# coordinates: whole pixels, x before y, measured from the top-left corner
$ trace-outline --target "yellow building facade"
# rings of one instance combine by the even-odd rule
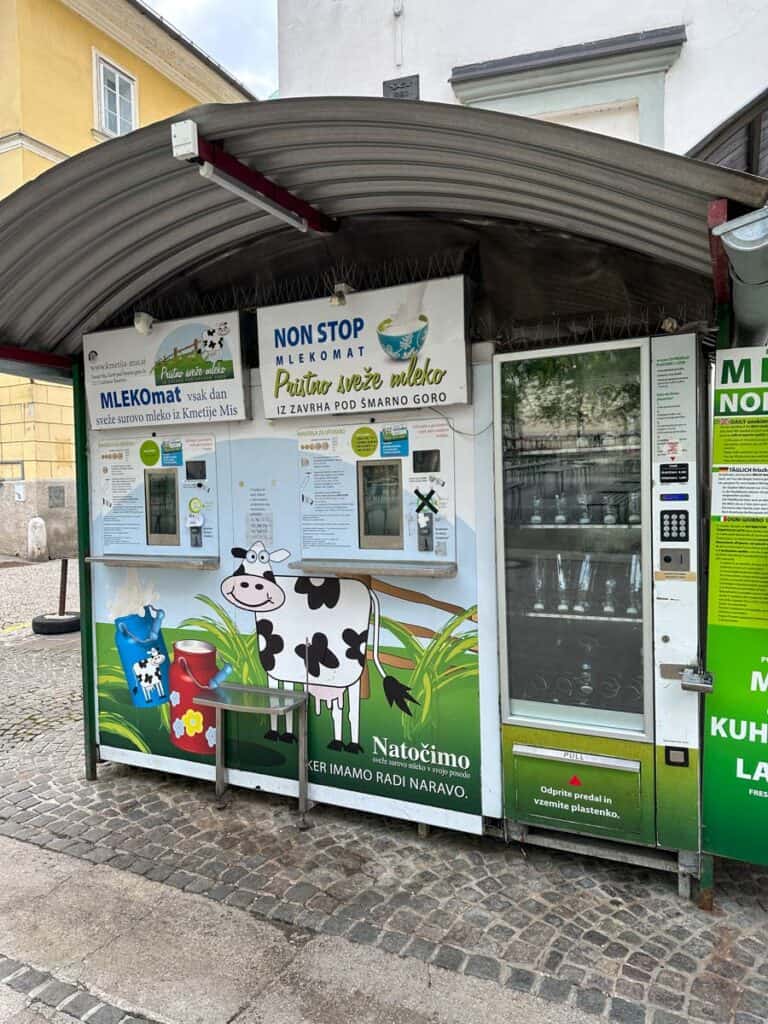
[[[254,99],[247,89],[139,0],[0,0],[0,199],[70,156],[113,137],[203,103],[236,102]],[[74,460],[71,395],[68,387],[0,374],[0,554],[28,556],[27,525],[32,516],[42,518],[49,528],[48,554],[53,558],[74,547]]]

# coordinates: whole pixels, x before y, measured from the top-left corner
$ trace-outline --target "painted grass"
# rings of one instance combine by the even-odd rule
[[[213,612],[214,617],[205,615],[195,616],[186,619],[180,624],[179,629],[196,629],[206,633],[216,648],[219,656],[219,661],[231,665],[233,669],[233,679],[246,685],[266,686],[268,682],[266,674],[258,656],[256,636],[240,633],[233,619],[226,609],[207,596],[198,594],[195,598]]]
[[[185,383],[184,378],[174,378],[174,374],[180,373],[184,375],[193,374],[187,382],[232,379],[234,375],[233,360],[218,360],[214,365],[200,355],[194,354],[182,355],[155,364],[154,369],[155,381],[158,386],[168,386],[178,383]]]
[[[478,677],[478,660],[475,651],[478,641],[477,631],[473,629],[456,634],[457,630],[476,614],[476,605],[450,618],[425,647],[397,620],[382,617],[382,624],[400,643],[405,656],[414,663],[413,669],[409,671],[407,681],[413,695],[420,705],[412,711],[412,717],[405,720],[405,735],[408,740],[417,740],[428,725],[436,696],[447,687],[476,682]]]

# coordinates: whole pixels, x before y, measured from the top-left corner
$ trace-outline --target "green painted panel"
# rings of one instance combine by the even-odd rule
[[[700,846],[699,825],[699,751],[689,749],[689,763],[687,767],[665,765],[665,750],[663,746],[656,748],[656,792],[657,842],[660,847],[672,850],[698,850]]]
[[[516,810],[518,817],[527,821],[560,827],[567,826],[615,838],[636,837],[641,833],[642,818],[640,771],[628,771],[609,767],[558,761],[513,753]]]
[[[655,845],[654,768],[654,749],[651,743],[584,735],[505,724],[502,730],[504,768],[505,816],[516,821],[646,845]],[[565,760],[552,760],[544,756],[522,756],[514,751],[516,745],[566,752]],[[624,771],[608,763],[600,766],[587,763],[582,759],[591,755],[637,763],[639,771]]]
[[[705,769],[703,794],[704,846],[707,852],[768,865],[768,691],[768,631],[764,628],[742,628],[724,625],[710,625],[708,635],[708,667],[715,677],[714,691],[706,699]]]

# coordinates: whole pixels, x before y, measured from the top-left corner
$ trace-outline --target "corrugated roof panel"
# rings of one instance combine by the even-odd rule
[[[321,98],[203,107],[189,112],[205,137],[222,142],[227,150],[340,219],[357,215],[435,213],[450,217],[470,215],[525,221],[623,247],[702,274],[710,272],[706,218],[708,200],[724,196],[753,207],[768,200],[768,182],[653,150],[558,125],[456,106],[366,99]],[[79,346],[81,332],[94,328],[134,298],[184,270],[253,241],[294,230],[201,179],[194,168],[171,157],[168,120],[105,143],[57,166],[0,204],[0,339],[15,345],[72,351]]]

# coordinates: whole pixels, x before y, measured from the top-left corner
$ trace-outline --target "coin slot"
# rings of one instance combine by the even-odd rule
[[[669,572],[690,572],[690,549],[686,548],[662,548],[660,551],[660,565],[663,570]]]

